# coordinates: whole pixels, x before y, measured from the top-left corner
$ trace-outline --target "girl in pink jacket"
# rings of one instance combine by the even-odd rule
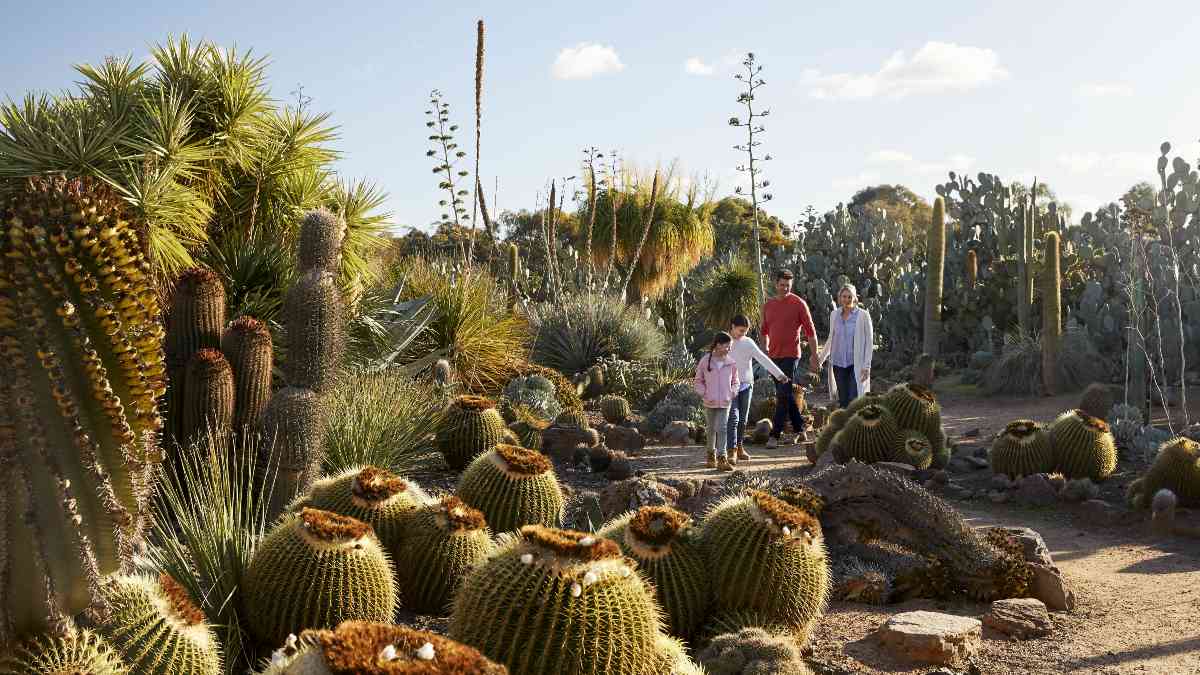
[[[727,425],[730,404],[737,392],[740,384],[736,363],[730,354],[732,336],[725,332],[718,332],[714,337],[708,353],[697,364],[694,386],[697,394],[701,396],[705,410],[707,447],[706,466],[723,471],[732,471],[733,467],[727,455]]]

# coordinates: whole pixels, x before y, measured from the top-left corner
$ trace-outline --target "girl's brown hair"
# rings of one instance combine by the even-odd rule
[[[732,342],[732,336],[728,333],[724,331],[719,331],[714,334],[709,350],[708,359],[706,365],[706,370],[711,370],[712,355],[716,347],[724,344],[728,344]]]

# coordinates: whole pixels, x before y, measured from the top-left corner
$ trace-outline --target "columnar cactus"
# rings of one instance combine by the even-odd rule
[[[768,620],[789,625],[799,644],[803,644],[825,608],[829,592],[829,569],[820,522],[816,517],[766,493],[756,490],[747,490],[744,495],[729,497],[715,505],[705,518],[702,537],[716,594],[717,608],[722,611],[749,610],[763,614]]]
[[[61,637],[43,635],[18,645],[8,653],[0,656],[0,675],[47,675],[84,673],[88,675],[128,675],[132,672],[112,647],[94,633],[85,630],[73,632]]]
[[[944,199],[940,196],[934,199],[927,246],[928,255],[925,302],[924,352],[936,358],[939,353],[939,347],[941,339],[941,330],[946,234]]]
[[[432,500],[417,484],[376,467],[367,466],[360,468],[351,468],[339,474],[316,481],[308,492],[293,503],[292,510],[309,507],[351,517],[370,525],[389,555],[395,556],[402,541],[405,528],[418,509]]]
[[[1058,353],[1062,339],[1062,329],[1061,312],[1062,308],[1061,291],[1060,242],[1058,233],[1052,231],[1045,235],[1045,262],[1042,295],[1042,374],[1045,393],[1050,396],[1058,393],[1057,372]]]
[[[490,400],[481,396],[466,395],[458,397],[447,409],[436,431],[436,444],[449,466],[455,470],[461,470],[476,457],[490,450],[500,442],[505,428],[503,419]]]
[[[632,413],[630,406],[627,400],[620,396],[610,395],[602,398],[600,402],[601,411],[606,421],[611,424],[622,424],[629,418]]]
[[[209,431],[218,434],[226,433],[232,428],[235,408],[235,386],[233,369],[220,350],[205,348],[194,353],[189,360],[186,368],[182,434],[178,439],[185,444]]]
[[[391,564],[369,525],[355,519],[305,507],[299,514],[286,516],[260,543],[245,573],[242,584],[248,628],[261,642],[281,645],[289,635],[310,628],[331,628],[346,620],[389,622],[399,602]]]
[[[659,609],[648,584],[638,575],[614,542],[592,534],[527,525],[520,533],[466,579],[456,595],[448,635],[473,647],[497,662],[504,663],[514,674],[543,675],[570,673],[577,675],[650,675],[662,672]]]
[[[994,473],[1006,475],[1014,479],[1027,475],[1052,472],[1056,466],[1049,435],[1042,426],[1033,420],[1021,419],[1009,423],[1003,431],[997,435],[989,451],[989,463]]]
[[[285,372],[289,386],[304,388],[323,394],[332,386],[343,347],[343,321],[340,298],[332,273],[314,269],[304,273],[286,294],[283,311],[288,333]]]
[[[52,628],[68,629],[69,618],[89,609],[102,616],[101,577],[129,563],[138,546],[147,516],[152,464],[162,460],[155,441],[162,424],[157,405],[166,388],[157,296],[135,229],[123,218],[123,202],[100,182],[45,177],[30,179],[24,189],[0,202],[0,359],[5,367],[0,382],[0,532],[0,643]]]
[[[320,474],[326,428],[325,407],[317,393],[307,389],[287,387],[275,393],[260,418],[259,425],[262,439],[258,446],[258,471],[264,476],[274,478],[267,514],[270,519],[280,514],[297,495],[305,491]]]
[[[226,329],[221,340],[221,349],[233,371],[236,392],[233,428],[238,431],[253,429],[269,401],[271,394],[273,347],[270,331],[264,323],[251,317],[243,316],[233,321]]]
[[[1116,469],[1117,455],[1115,441],[1106,422],[1077,409],[1062,413],[1050,427],[1050,435],[1054,452],[1056,469],[1069,479],[1084,478],[1099,481],[1109,476]]]
[[[1200,444],[1186,437],[1177,437],[1168,441],[1161,446],[1154,462],[1143,477],[1136,480],[1129,486],[1127,494],[1130,502],[1135,508],[1146,508],[1150,506],[1155,494],[1164,489],[1169,490],[1175,494],[1181,504],[1185,506],[1200,506]]]
[[[150,675],[217,675],[222,672],[221,657],[217,639],[211,627],[205,623],[205,615],[193,602],[185,589],[169,576],[161,575],[158,579],[142,576],[120,576],[106,581],[104,595],[111,608],[109,616],[95,627],[97,632],[118,651],[122,659],[134,672]]]
[[[973,249],[967,251],[965,264],[966,266],[965,272],[967,288],[972,289],[976,287],[978,276],[978,264],[976,251]]]
[[[399,584],[406,605],[417,611],[433,613],[444,613],[460,585],[470,572],[485,561],[495,548],[482,513],[466,504],[456,496],[446,496],[436,502],[425,505],[414,514],[405,533],[405,537],[396,557]]]
[[[303,271],[316,270],[333,273],[337,273],[340,260],[341,249],[347,227],[341,218],[327,209],[323,207],[306,213],[301,225],[297,259],[298,268]]]
[[[1032,290],[1029,283],[1029,276],[1032,265],[1032,210],[1026,201],[1022,200],[1019,205],[1017,218],[1021,229],[1018,253],[1018,261],[1017,270],[1018,278],[1016,303],[1019,329],[1022,335],[1028,335],[1031,331],[1031,306]]]
[[[617,518],[604,526],[597,534],[618,544],[627,556],[637,561],[639,569],[653,583],[659,603],[666,612],[667,627],[672,634],[685,638],[690,637],[706,618],[712,595],[711,580],[700,543],[698,530],[692,527],[691,519],[684,513],[668,506],[646,506]]]
[[[843,427],[834,437],[830,446],[838,463],[845,463],[853,459],[866,463],[892,460],[900,433],[895,418],[889,410],[881,405],[870,404],[861,408],[849,418]]]
[[[165,435],[169,441],[184,443],[186,370],[192,355],[204,348],[216,349],[220,347],[221,335],[226,319],[226,293],[219,276],[207,268],[192,268],[184,271],[176,283],[172,297],[166,335],[166,353],[168,388],[165,405],[167,422]]]
[[[564,502],[562,491],[550,460],[539,452],[512,445],[498,444],[490,451],[474,459],[461,476],[456,493],[464,502],[480,510],[493,531],[498,533],[517,530],[525,525],[539,524],[556,528],[561,522]]]

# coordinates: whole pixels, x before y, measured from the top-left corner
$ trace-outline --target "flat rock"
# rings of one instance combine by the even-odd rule
[[[965,458],[968,463],[974,466],[975,469],[985,469],[989,467],[989,463],[987,459],[976,456],[969,456]]]
[[[830,450],[828,450],[818,457],[814,468],[818,470],[837,462],[834,458],[834,453]]]
[[[1018,479],[1014,496],[1016,502],[1031,506],[1050,506],[1057,502],[1057,491],[1045,474],[1032,474]]]
[[[880,469],[885,469],[891,471],[907,478],[912,478],[916,470],[912,465],[898,462],[875,462],[873,466]]]
[[[1122,509],[1106,501],[1098,499],[1089,499],[1079,503],[1079,513],[1090,523],[1096,525],[1111,525],[1119,523],[1124,515]]]
[[[949,462],[946,467],[946,470],[953,473],[967,473],[975,470],[976,468],[973,463],[969,462],[968,457],[960,456],[954,456]]]
[[[1029,527],[1021,527],[985,526],[979,529],[996,529],[1013,538],[1022,548],[1025,561],[1049,566],[1053,564],[1052,558],[1043,538],[1039,533]]]
[[[684,421],[675,421],[668,424],[661,434],[664,444],[685,446],[691,442],[691,429],[689,424]]]
[[[881,643],[897,655],[916,661],[938,664],[954,665],[963,663],[978,651],[982,637],[982,624],[978,619],[927,611],[913,611],[895,615],[885,622],[876,632]]]
[[[645,440],[641,433],[635,429],[622,426],[609,426],[602,431],[605,445],[615,451],[636,452],[643,450],[645,446]]]
[[[1011,495],[1009,492],[1001,490],[993,490],[988,493],[988,498],[992,503],[1001,504],[1009,502],[1011,499]]]
[[[1075,594],[1059,570],[1054,566],[1031,562],[1027,564],[1034,576],[1029,590],[1032,596],[1042,601],[1050,610],[1059,611],[1071,611],[1075,605]]]
[[[982,624],[1016,639],[1020,640],[1048,635],[1053,628],[1046,606],[1041,600],[1030,598],[996,600],[992,603],[990,612],[983,617]]]

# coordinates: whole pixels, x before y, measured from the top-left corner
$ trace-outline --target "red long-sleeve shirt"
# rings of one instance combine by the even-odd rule
[[[768,356],[772,358],[798,358],[800,354],[800,335],[802,331],[810,345],[816,345],[816,331],[809,309],[805,301],[794,293],[789,293],[782,297],[773,297],[765,303],[763,310],[763,321],[762,328],[767,347]]]

